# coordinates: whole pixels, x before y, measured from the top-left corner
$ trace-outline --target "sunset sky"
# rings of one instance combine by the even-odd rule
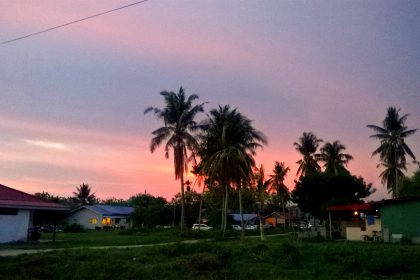
[[[281,1],[151,0],[145,3],[15,42],[0,45],[0,183],[30,193],[46,191],[53,195],[70,196],[79,184],[88,183],[99,198],[126,198],[144,191],[170,199],[179,189],[179,182],[175,181],[172,158],[165,160],[163,148],[151,153],[149,147],[152,131],[162,125],[152,114],[144,115],[144,109],[150,106],[163,107],[163,101],[159,93],[163,90],[178,91],[180,86],[185,87],[187,94],[197,93],[207,112],[219,105],[229,104],[254,121],[254,126],[268,137],[268,145],[258,152],[256,159],[258,165],[263,164],[270,175],[275,161],[284,161],[291,169],[286,183],[291,191],[300,157],[292,145],[306,130],[326,141],[340,140],[354,157],[348,167],[352,173],[363,177],[379,190],[370,199],[386,198],[386,191],[378,179],[378,157],[371,158],[371,152],[380,144],[368,136],[372,134],[366,124],[380,125],[389,106],[395,106],[410,115],[406,124],[410,128],[420,128],[420,1]],[[0,42],[5,41],[135,2],[110,0],[14,1],[0,0]],[[415,155],[420,158],[420,131],[406,140]],[[416,166],[410,164],[407,174],[411,176]]]

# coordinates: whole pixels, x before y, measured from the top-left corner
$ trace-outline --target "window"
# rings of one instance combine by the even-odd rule
[[[98,222],[97,218],[91,218],[90,220],[89,218],[89,223],[92,224],[97,224]]]
[[[120,222],[120,218],[116,218],[115,220],[115,224],[119,224]]]
[[[108,218],[102,218],[102,224],[105,225],[111,225],[111,218],[107,217]]]

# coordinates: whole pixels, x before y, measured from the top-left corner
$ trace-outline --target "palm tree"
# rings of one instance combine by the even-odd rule
[[[284,180],[288,171],[290,171],[290,167],[285,167],[285,163],[276,161],[275,164],[272,175],[270,175],[270,181],[271,189],[275,191],[278,198],[281,203],[284,218],[286,218],[285,206],[287,202],[291,200],[290,192],[289,191],[287,187],[284,183]]]
[[[198,95],[193,94],[187,97],[185,90],[181,87],[178,93],[164,91],[160,93],[164,97],[165,107],[162,109],[151,107],[147,108],[143,113],[153,112],[159,120],[163,120],[164,126],[159,128],[152,132],[153,136],[150,147],[152,153],[164,142],[166,141],[164,149],[166,158],[169,158],[169,151],[173,150],[175,176],[175,180],[180,179],[181,189],[181,233],[185,225],[185,205],[184,174],[187,170],[190,160],[195,161],[195,154],[198,147],[198,143],[193,133],[197,131],[200,127],[194,120],[197,114],[204,111],[203,107],[204,103],[196,105],[192,105],[194,101],[199,98]],[[187,155],[190,150],[190,156]]]
[[[399,181],[403,178],[404,174],[402,170],[406,170],[406,157],[407,153],[414,161],[417,161],[412,151],[405,142],[405,138],[415,133],[417,129],[409,129],[405,126],[405,122],[409,114],[399,115],[400,109],[397,110],[394,106],[387,109],[387,114],[382,123],[382,127],[374,125],[367,125],[367,127],[373,129],[377,133],[370,136],[370,137],[380,140],[380,146],[372,152],[372,156],[379,154],[381,163],[377,166],[385,166],[385,171],[380,174],[381,181],[386,185],[389,192],[392,192],[394,198],[399,198]]]
[[[259,222],[260,234],[260,238],[261,240],[265,240],[264,233],[263,229],[264,229],[262,220],[261,211],[264,207],[265,202],[268,195],[268,191],[271,183],[271,180],[265,180],[265,173],[263,165],[261,165],[259,169],[257,168],[255,169],[254,178],[256,184],[257,194],[258,214]]]
[[[77,192],[73,192],[74,196],[75,196],[74,199],[80,203],[82,205],[91,204],[95,202],[96,198],[94,193],[91,193],[92,190],[91,187],[87,184],[82,183],[79,187],[76,187]]]
[[[202,136],[203,143],[201,153],[202,162],[201,164],[203,173],[207,175],[209,184],[216,185],[224,190],[221,228],[224,234],[227,224],[227,209],[229,188],[235,186],[240,188],[241,182],[248,181],[252,178],[252,168],[255,164],[253,156],[256,154],[256,149],[266,143],[266,138],[262,133],[254,129],[250,120],[237,111],[237,109],[231,110],[229,104],[210,111],[210,115],[204,126],[206,131]]]
[[[320,166],[318,164],[318,159],[315,154],[319,145],[323,140],[318,138],[311,132],[304,132],[302,137],[299,138],[299,142],[294,142],[295,149],[304,157],[298,161],[299,167],[296,175],[305,176],[306,174],[316,172],[320,170]]]
[[[342,152],[347,148],[337,140],[332,143],[328,142],[324,144],[324,146],[320,149],[321,153],[319,156],[320,160],[324,162],[325,172],[331,173],[336,175],[342,172],[348,172],[345,167],[348,163],[348,162],[354,158],[350,155]]]

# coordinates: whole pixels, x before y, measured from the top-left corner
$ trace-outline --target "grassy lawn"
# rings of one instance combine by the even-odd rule
[[[97,250],[87,249],[66,250],[30,255],[0,258],[0,270],[2,275],[7,275],[7,279],[202,279],[395,279],[420,279],[420,246],[372,243],[324,242],[303,242],[290,237],[269,237],[264,243],[255,238],[248,238],[243,241],[236,239],[205,241],[194,244],[178,243],[174,245],[138,248]],[[162,242],[166,235],[154,233]],[[110,234],[102,240],[109,240],[118,235]],[[149,237],[144,237],[144,242],[155,239]],[[135,234],[126,240],[137,238]],[[100,237],[102,233],[95,232]]]
[[[180,237],[179,230],[175,229],[164,229],[166,230],[142,231],[138,231],[134,232],[113,230],[111,231],[89,231],[77,233],[65,232],[60,232],[56,233],[56,242],[52,242],[52,233],[41,233],[41,239],[37,242],[31,242],[7,244],[0,244],[0,249],[39,249],[62,248],[77,247],[100,246],[111,246],[132,245],[151,244],[171,242],[175,242],[184,240],[206,238],[213,235],[203,232],[200,233],[189,231],[184,235]]]

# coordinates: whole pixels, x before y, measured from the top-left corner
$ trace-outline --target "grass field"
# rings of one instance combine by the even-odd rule
[[[96,250],[90,249],[69,249],[39,254],[0,258],[0,272],[3,279],[260,279],[420,279],[420,246],[373,243],[317,242],[298,241],[294,237],[276,236],[262,242],[255,238],[203,241],[193,244],[178,243],[173,245],[137,248]],[[79,240],[87,237],[108,242],[115,240],[118,245],[135,240],[139,242],[150,242],[157,239],[163,242],[165,238],[177,236],[161,232],[147,233],[148,237],[133,235],[120,235],[121,240],[116,240],[117,234],[110,232],[77,233],[72,236],[74,244],[97,244],[93,241]],[[69,239],[62,244],[72,244]]]
[[[52,233],[42,233],[41,238],[39,242],[30,242],[10,244],[4,244],[0,245],[0,249],[39,249],[62,248],[77,247],[102,246],[138,245],[181,241],[186,238],[179,236],[179,231],[173,230],[164,230],[160,231],[155,231],[151,232],[147,231],[132,232],[120,231],[89,231],[80,233],[60,232],[56,233],[56,242],[51,242],[52,238]],[[201,236],[197,235],[198,239]]]

